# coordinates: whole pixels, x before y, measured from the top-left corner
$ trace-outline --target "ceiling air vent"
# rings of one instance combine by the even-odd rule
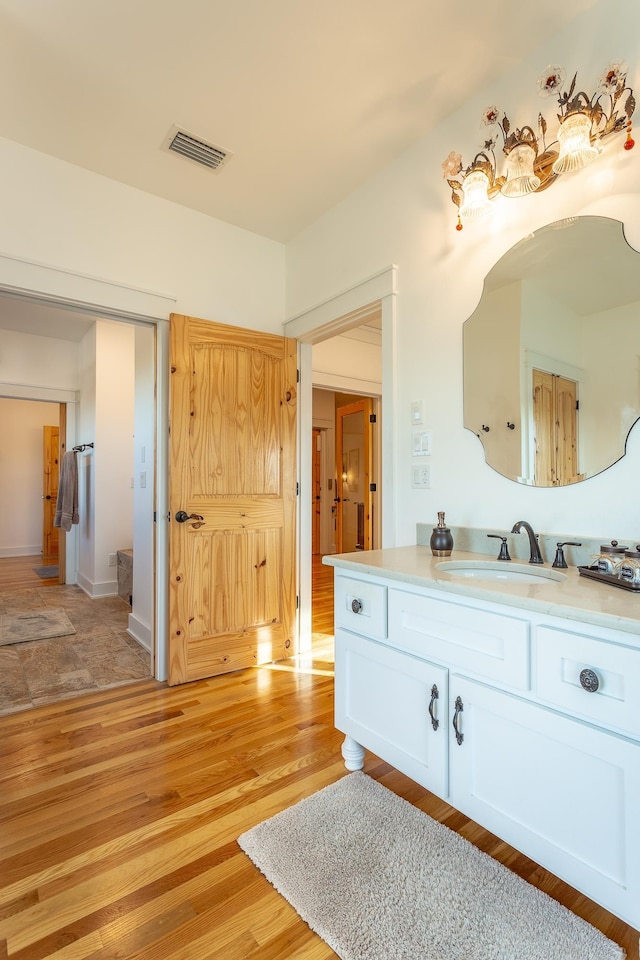
[[[171,151],[186,157],[212,170],[218,170],[232,154],[217,146],[194,136],[174,126],[170,132],[167,143],[167,148]]]

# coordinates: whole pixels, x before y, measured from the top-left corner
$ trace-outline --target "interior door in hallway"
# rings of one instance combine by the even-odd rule
[[[318,555],[321,551],[320,547],[321,537],[321,494],[322,490],[321,475],[321,466],[322,432],[319,428],[313,428],[312,443],[312,501],[311,505],[312,513],[312,555]]]
[[[295,653],[296,605],[296,471],[295,452],[297,387],[295,340],[173,314],[171,320],[170,453],[170,587],[169,684],[176,684],[290,656]]]
[[[47,566],[58,564],[59,554],[59,529],[53,526],[56,508],[59,477],[59,426],[43,426],[43,492],[42,496],[43,510],[43,534],[42,565]]]
[[[338,471],[336,501],[336,540],[338,552],[352,552],[356,550],[369,550],[373,547],[372,528],[372,493],[371,489],[372,471],[372,399],[364,396],[362,399],[336,408],[336,459]]]

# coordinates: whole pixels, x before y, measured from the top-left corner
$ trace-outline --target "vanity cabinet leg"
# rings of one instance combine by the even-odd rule
[[[353,771],[362,770],[364,763],[365,751],[363,747],[348,735],[346,735],[341,750],[345,763],[346,770]]]

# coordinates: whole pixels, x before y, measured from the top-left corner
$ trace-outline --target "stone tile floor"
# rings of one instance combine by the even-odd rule
[[[0,592],[0,614],[12,614],[48,607],[62,607],[76,629],[76,635],[24,642],[0,646],[0,715],[28,709],[95,690],[113,687],[150,677],[150,655],[126,631],[130,606],[119,597],[91,599],[76,585],[39,587]]]

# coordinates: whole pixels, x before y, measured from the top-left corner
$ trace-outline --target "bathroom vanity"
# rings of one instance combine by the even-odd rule
[[[342,752],[349,770],[361,769],[367,748],[637,929],[640,925],[640,596],[582,578],[575,567],[562,571],[560,580],[526,574],[526,565],[504,563],[505,578],[481,556],[454,551],[452,558],[462,569],[444,565],[423,546],[324,557],[324,562],[335,568],[335,724],[346,735]]]

